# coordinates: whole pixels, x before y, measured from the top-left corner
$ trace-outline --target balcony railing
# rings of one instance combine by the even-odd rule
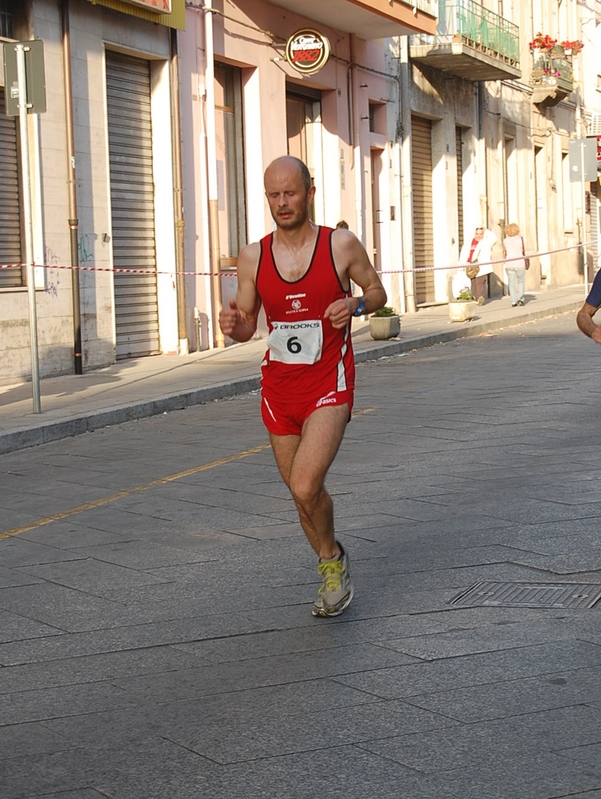
[[[412,6],[425,13],[435,17],[438,12],[438,0],[415,0],[415,2],[412,0],[406,4],[408,4]]]
[[[434,45],[438,46],[462,44],[472,49],[501,60],[515,68],[519,68],[519,30],[517,25],[485,8],[474,0],[457,0],[451,4],[443,0],[439,0],[439,17],[436,36],[420,34],[412,35],[409,42],[410,46]]]

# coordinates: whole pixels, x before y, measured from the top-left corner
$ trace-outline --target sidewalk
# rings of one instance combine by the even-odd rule
[[[123,361],[106,368],[88,372],[81,376],[71,375],[42,379],[41,384],[41,414],[33,414],[32,387],[30,383],[0,387],[0,454],[13,451],[132,420],[259,389],[260,364],[266,344],[263,339],[231,346],[223,350],[213,350],[182,356],[157,356]],[[471,323],[450,323],[446,305],[425,308],[402,317],[400,339],[386,342],[372,341],[366,321],[357,320],[352,334],[357,362],[405,352],[460,338],[474,336],[528,321],[578,309],[584,301],[584,289],[581,284],[526,295],[526,306],[512,308],[508,297],[487,301]]]

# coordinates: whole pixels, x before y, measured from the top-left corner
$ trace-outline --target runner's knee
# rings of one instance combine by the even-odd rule
[[[314,481],[304,476],[294,477],[290,483],[290,490],[297,505],[304,509],[311,507],[318,501],[323,489],[323,484]]]

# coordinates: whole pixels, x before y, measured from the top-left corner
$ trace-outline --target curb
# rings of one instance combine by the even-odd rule
[[[260,377],[240,379],[197,390],[175,394],[149,401],[117,406],[101,411],[88,413],[59,421],[42,423],[35,427],[25,428],[0,435],[0,455],[74,436],[112,426],[172,411],[184,409],[188,407],[258,390],[260,386]]]
[[[131,421],[243,394],[258,390],[260,386],[260,376],[244,378],[201,389],[174,394],[148,401],[118,406],[96,412],[92,412],[55,422],[49,421],[35,426],[0,434],[0,455],[51,442]],[[457,323],[446,331],[408,339],[370,345],[365,349],[355,352],[355,362],[360,363],[408,352],[460,339],[478,336],[482,333],[522,324],[531,321],[579,309],[582,303],[578,301],[552,308],[526,313],[522,316],[491,321],[479,321],[461,324]]]
[[[355,352],[355,362],[360,363],[372,360],[377,352],[376,358],[405,353],[464,338],[477,337],[482,333],[520,325],[528,322],[580,309],[582,302],[576,301],[553,308],[527,313],[522,316],[489,321],[457,323],[451,323],[455,325],[447,331],[404,340],[392,341],[383,344],[378,347]]]

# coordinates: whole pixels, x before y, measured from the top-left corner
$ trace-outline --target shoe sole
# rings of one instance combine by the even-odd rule
[[[352,587],[350,592],[341,603],[339,606],[330,610],[324,607],[320,608],[312,607],[312,616],[316,617],[327,618],[339,616],[347,609],[353,599],[354,593]]]

